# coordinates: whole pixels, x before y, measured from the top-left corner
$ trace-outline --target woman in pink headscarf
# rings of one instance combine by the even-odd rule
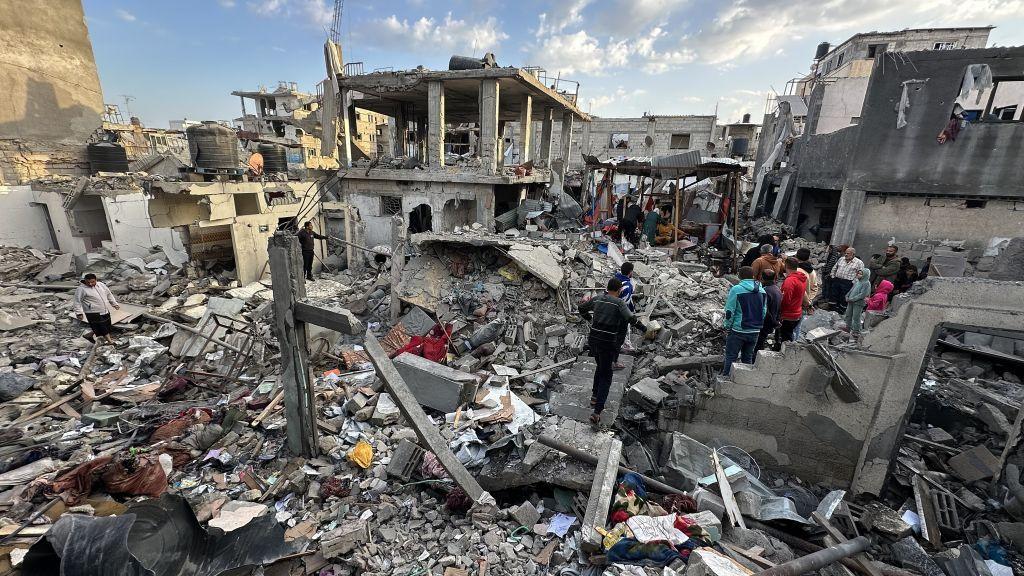
[[[894,287],[893,283],[888,280],[882,280],[879,284],[874,293],[867,301],[867,311],[884,312],[888,303],[890,293],[892,292]]]

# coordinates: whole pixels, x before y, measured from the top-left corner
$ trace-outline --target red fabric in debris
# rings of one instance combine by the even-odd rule
[[[184,435],[188,429],[197,424],[210,422],[212,419],[212,411],[205,409],[193,408],[184,412],[180,415],[161,426],[156,429],[150,437],[150,442],[155,442],[177,438]]]
[[[611,526],[617,524],[626,522],[630,518],[630,514],[624,510],[617,510],[611,514],[610,519]]]
[[[159,497],[167,489],[167,477],[155,454],[112,462],[104,468],[101,478],[108,492],[112,494],[119,494],[142,495],[153,497]]]
[[[412,336],[409,343],[395,352],[391,357],[395,357],[403,353],[408,352],[435,362],[441,363],[445,360],[447,352],[447,344],[450,339],[453,328],[451,324],[446,324],[445,328],[443,332],[439,324],[437,324],[424,336]]]
[[[61,475],[54,480],[50,488],[53,493],[59,494],[68,506],[75,506],[91,494],[94,477],[94,473],[111,462],[112,456],[104,456],[80,465]]]

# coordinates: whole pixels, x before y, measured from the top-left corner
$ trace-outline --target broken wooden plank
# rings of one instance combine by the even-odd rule
[[[607,522],[608,512],[610,508],[615,491],[615,483],[618,471],[618,464],[621,458],[622,444],[620,440],[609,437],[602,447],[602,452],[597,464],[589,498],[586,508],[581,529],[582,538],[581,547],[586,553],[593,553],[601,550],[603,537],[597,530],[598,527],[604,528]]]
[[[39,389],[52,401],[59,401],[60,397],[49,384],[39,384]],[[60,405],[61,410],[67,415],[79,419],[81,418],[81,414],[69,406],[65,403]]]
[[[921,536],[926,540],[937,550],[942,550],[942,542],[941,533],[931,491],[920,475],[913,475],[912,484],[915,504],[920,522]]]
[[[284,391],[280,390],[257,417],[251,421],[250,426],[254,428],[261,424],[280,403],[284,397]]]
[[[441,465],[452,478],[468,495],[475,502],[490,498],[473,476],[452,453],[447,442],[432,423],[396,368],[394,364],[371,331],[367,330],[364,343],[365,349],[388,391],[408,423],[412,426],[422,444],[434,453]]]
[[[711,456],[721,496],[725,505],[727,514],[732,525],[746,529],[742,514],[739,509],[734,497],[731,486],[721,464],[716,450],[712,450]]]

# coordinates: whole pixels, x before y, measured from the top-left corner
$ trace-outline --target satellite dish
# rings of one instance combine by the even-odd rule
[[[653,145],[655,143],[654,142],[653,138],[649,135],[647,135],[644,141],[645,145],[649,147]]]

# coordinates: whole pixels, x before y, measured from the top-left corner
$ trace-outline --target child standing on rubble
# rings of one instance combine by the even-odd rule
[[[894,285],[888,280],[881,280],[874,292],[867,302],[867,311],[884,312],[888,304],[889,294],[893,291]]]
[[[112,327],[110,309],[121,309],[108,287],[104,283],[99,282],[95,274],[87,273],[82,278],[81,282],[74,295],[74,308],[80,319],[88,323],[95,337],[104,337],[109,344],[115,344],[110,334]]]
[[[595,360],[596,366],[590,403],[594,410],[590,418],[591,423],[595,425],[600,423],[601,415],[607,399],[613,376],[613,366],[619,347],[619,335],[629,323],[646,332],[646,327],[619,296],[623,283],[614,276],[608,282],[606,292],[591,299],[586,299],[578,305],[579,313],[585,317],[591,316],[591,323],[588,341],[591,353]]]
[[[857,280],[854,285],[845,296],[846,304],[846,309],[844,317],[844,321],[852,334],[860,334],[861,328],[862,314],[866,305],[866,300],[871,292],[870,271],[867,267],[863,267],[861,271],[857,273]]]

